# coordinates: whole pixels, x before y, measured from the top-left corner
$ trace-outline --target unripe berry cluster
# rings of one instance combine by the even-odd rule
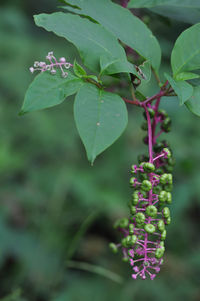
[[[124,218],[116,222],[114,226],[124,235],[120,244],[116,245],[112,243],[110,245],[111,249],[116,253],[121,246],[124,261],[129,261],[134,272],[131,277],[135,279],[139,276],[144,280],[148,274],[152,281],[160,270],[160,266],[163,262],[163,257],[165,250],[164,241],[166,237],[166,231],[165,226],[171,223],[170,211],[167,206],[172,203],[172,198],[171,194],[173,182],[171,171],[172,171],[174,163],[170,149],[166,141],[156,143],[156,138],[152,135],[154,143],[152,152],[154,157],[150,158],[144,155],[138,157],[139,165],[133,165],[131,168],[130,186],[134,189],[130,203],[129,201],[130,218]],[[165,111],[156,111],[151,107],[147,109],[152,120],[152,124],[156,124],[160,123],[161,132],[169,132],[171,124],[171,122]],[[148,124],[143,123],[141,128],[148,131]],[[153,127],[150,129],[153,131]]]

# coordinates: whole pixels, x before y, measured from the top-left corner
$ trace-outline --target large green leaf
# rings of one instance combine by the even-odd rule
[[[40,26],[44,28],[49,31],[53,31],[57,35],[65,38],[74,44],[78,49],[80,53],[82,59],[85,65],[90,69],[95,72],[100,72],[100,57],[104,55],[109,56],[110,60],[120,59],[120,67],[124,70],[122,71],[133,72],[135,75],[135,70],[132,65],[127,61],[125,52],[122,46],[118,42],[118,41],[113,35],[100,25],[92,22],[85,18],[81,18],[80,16],[67,13],[58,12],[51,14],[41,14],[34,17],[36,25]],[[119,63],[116,64],[116,68],[120,73],[119,67]],[[112,70],[114,74],[115,71],[116,70]],[[113,65],[113,69],[115,68]]]
[[[115,140],[117,140],[124,130],[127,124],[128,119],[126,106],[123,100],[118,95],[98,89],[96,86],[88,83],[81,87],[79,91],[76,96],[74,106],[74,115],[77,128],[86,150],[89,161],[93,163],[97,155],[98,155],[111,145]]]
[[[189,110],[193,113],[198,116],[200,116],[200,86],[196,86],[198,87],[194,87],[193,94],[192,96],[185,104]]]
[[[158,5],[162,5],[173,2],[173,0],[169,1],[171,0],[130,0],[128,4],[128,8],[136,8],[153,7]]]
[[[196,24],[182,32],[176,41],[171,55],[171,64],[173,72],[174,77],[176,77],[178,73],[185,72],[200,69],[200,23]]]
[[[128,5],[129,8],[135,8],[152,7],[166,5],[172,6],[187,7],[187,8],[191,7],[200,8],[200,4],[199,0],[130,0],[129,4]]]
[[[109,0],[66,0],[66,4],[74,5],[80,8],[76,9],[68,6],[66,8],[78,14],[88,15],[100,23],[104,27],[108,30],[120,40],[127,45],[131,47],[143,57],[149,60],[154,68],[158,70],[160,63],[161,55],[161,51],[158,42],[152,33],[142,21],[131,13],[129,10],[122,7],[114,3]]]
[[[180,101],[180,103],[181,105],[185,103],[192,95],[193,91],[193,87],[188,83],[184,81],[177,81],[172,78],[172,77],[165,73],[165,75],[166,79],[167,79],[177,95]]]
[[[167,17],[183,22],[187,23],[194,24],[200,21],[200,1],[198,0],[165,0],[133,0],[129,2],[129,6],[127,7],[134,8],[139,8],[144,7],[149,9],[155,13]]]
[[[75,94],[83,84],[84,82],[80,79],[76,77],[69,72],[67,78],[62,78],[60,74],[52,75],[48,72],[44,72],[35,77],[35,78],[30,85],[26,93],[24,102],[20,114],[33,111],[51,107],[59,104],[63,102],[67,96]]]

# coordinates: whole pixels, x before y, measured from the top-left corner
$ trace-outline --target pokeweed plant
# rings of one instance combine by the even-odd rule
[[[122,237],[120,243],[109,243],[114,253],[121,249],[124,260],[130,262],[133,271],[132,278],[140,277],[145,280],[148,275],[152,280],[160,270],[160,266],[163,262],[163,255],[165,250],[164,241],[166,237],[166,227],[171,221],[168,205],[172,203],[172,173],[174,162],[171,148],[166,140],[159,140],[161,134],[170,132],[171,126],[171,120],[166,111],[159,108],[162,97],[177,95],[181,105],[185,104],[188,109],[200,117],[200,107],[199,103],[200,93],[199,76],[200,62],[200,23],[195,24],[182,32],[176,41],[171,54],[171,74],[164,73],[165,80],[162,84],[159,75],[159,71],[161,59],[161,51],[158,41],[145,24],[131,12],[131,8],[160,6],[177,4],[176,0],[167,1],[161,0],[141,0],[121,1],[121,5],[108,0],[62,0],[61,12],[49,14],[41,14],[34,16],[35,24],[73,43],[79,52],[83,66],[79,65],[75,60],[72,65],[65,57],[56,59],[52,50],[47,54],[46,61],[36,61],[30,72],[40,71],[27,90],[20,114],[51,107],[60,104],[69,96],[75,94],[74,109],[75,122],[81,139],[85,147],[88,159],[93,164],[95,158],[117,140],[125,129],[128,121],[126,104],[137,106],[143,110],[145,119],[141,128],[148,133],[143,142],[148,145],[148,155],[142,155],[138,157],[139,165],[133,164],[131,170],[130,184],[133,189],[132,199],[129,204],[130,216],[117,221],[114,226],[120,233]],[[111,88],[105,85],[107,76],[121,78],[122,73],[130,92],[130,99],[125,98],[121,95],[109,92]],[[140,83],[147,84],[151,76],[155,76],[159,87],[158,92],[148,98],[139,91]],[[194,3],[194,7],[200,8],[200,3]],[[128,58],[128,54],[132,54],[132,63]],[[179,5],[185,6],[186,0]]]

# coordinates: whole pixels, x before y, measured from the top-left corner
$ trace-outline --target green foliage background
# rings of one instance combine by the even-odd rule
[[[88,164],[85,153],[74,124],[72,110],[73,100],[68,100],[55,108],[29,114],[22,117],[18,116],[25,92],[33,77],[28,70],[35,60],[43,60],[48,51],[53,50],[57,57],[64,56],[72,60],[79,57],[74,47],[65,41],[36,27],[33,22],[32,15],[41,12],[53,12],[58,3],[54,1],[2,0],[0,8],[0,99],[1,103],[0,116],[1,123],[0,132],[0,197],[1,201],[0,212],[0,300],[9,301],[69,301],[142,300],[189,300],[200,301],[199,281],[200,277],[200,196],[200,119],[193,115],[172,96],[168,102],[163,101],[162,107],[167,109],[173,121],[172,131],[168,136],[177,161],[175,169],[175,184],[173,196],[172,213],[173,221],[169,227],[166,245],[165,263],[160,273],[154,281],[131,280],[131,268],[109,252],[108,243],[118,238],[111,226],[115,219],[128,213],[127,205],[131,192],[128,185],[129,177],[128,171],[131,164],[135,162],[138,154],[143,153],[145,147],[141,141],[144,134],[140,128],[142,120],[141,110],[135,107],[129,107],[129,125],[123,136],[97,159],[93,167]],[[148,24],[160,41],[164,56],[163,65],[167,72],[169,66],[169,56],[174,42],[180,33],[190,25],[173,21],[144,10],[136,11]],[[86,262],[96,266],[100,266],[121,276],[124,281],[120,284],[108,279],[109,272],[104,273],[106,277],[98,275],[95,268],[89,272],[69,267],[68,260]],[[151,81],[143,90],[148,90],[149,95],[156,91],[156,84]],[[123,88],[118,86],[124,93]]]

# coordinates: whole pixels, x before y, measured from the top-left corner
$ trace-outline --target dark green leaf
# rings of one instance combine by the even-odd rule
[[[192,95],[193,91],[193,87],[188,83],[184,81],[177,81],[172,78],[172,77],[165,73],[165,75],[166,79],[167,79],[177,95],[180,101],[180,103],[181,105],[185,103]]]
[[[200,42],[199,44],[200,38],[200,23],[197,24],[187,29],[183,32],[181,34],[176,41],[171,55],[171,63],[173,72],[173,76],[176,77],[179,73],[197,70],[200,69]]]
[[[185,104],[189,110],[193,113],[198,116],[200,116],[200,86],[196,86],[198,87],[194,87],[193,91],[193,95],[191,97]]]
[[[151,11],[159,15],[173,19],[177,21],[191,24],[195,24],[200,21],[200,9],[191,8],[176,6],[167,6],[166,4],[166,6],[150,8]]]
[[[120,40],[127,45],[131,47],[143,57],[149,60],[154,68],[158,70],[160,63],[161,55],[161,51],[158,42],[152,33],[142,21],[131,13],[130,11],[108,0],[70,0],[65,4],[69,3],[77,6],[81,9],[72,10],[78,14],[84,14],[89,16],[96,20]]]
[[[111,145],[115,140],[117,140],[124,130],[127,124],[128,119],[126,106],[124,102],[118,95],[104,91],[99,89],[94,85],[88,83],[83,86],[79,91],[76,96],[74,106],[74,113],[76,125],[81,138],[86,149],[87,155],[89,160],[93,163],[97,155],[98,155]]]
[[[132,0],[131,2],[130,0],[128,7],[131,8],[144,8],[142,7],[148,8],[155,13],[167,17],[183,22],[193,24],[199,22],[200,18],[200,4],[199,0],[166,0]]]
[[[75,94],[80,88],[83,84],[82,80],[76,77],[69,72],[68,77],[66,78],[62,78],[61,74],[52,75],[48,72],[44,72],[35,77],[35,78],[30,85],[26,93],[24,102],[20,114],[37,110],[48,108],[59,104],[63,102],[67,96]]]
[[[124,72],[128,67],[128,72],[130,71],[129,64],[126,58],[125,52],[122,46],[119,44],[117,39],[108,31],[98,24],[93,23],[86,19],[76,15],[68,14],[59,12],[51,14],[41,14],[34,17],[36,25],[40,26],[44,28],[49,31],[53,31],[57,35],[65,38],[74,44],[78,48],[81,57],[85,66],[95,72],[100,72],[100,57],[104,55],[109,56],[110,60],[120,59],[123,63],[122,67]]]

